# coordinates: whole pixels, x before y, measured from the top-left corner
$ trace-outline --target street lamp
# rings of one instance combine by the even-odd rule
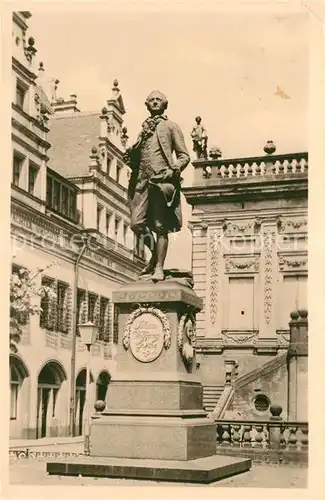
[[[86,414],[84,426],[84,455],[90,455],[90,369],[91,351],[91,347],[96,341],[98,334],[98,328],[95,324],[91,322],[87,322],[79,325],[79,330],[82,342],[87,346],[88,356],[86,370],[86,400],[85,404]]]

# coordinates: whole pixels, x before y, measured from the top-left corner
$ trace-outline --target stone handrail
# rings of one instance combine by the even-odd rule
[[[203,178],[208,178],[229,179],[266,176],[276,176],[298,174],[306,174],[308,170],[308,152],[281,154],[272,155],[266,155],[255,157],[238,158],[213,160],[194,161],[193,165],[195,169],[202,169],[202,174]]]
[[[211,412],[210,417],[211,418],[215,420],[222,419],[225,412],[232,397],[233,397],[234,389],[233,385],[226,385],[213,411]]]
[[[216,433],[217,447],[258,448],[299,451],[308,451],[308,422],[287,422],[269,419],[271,420],[220,420],[216,421]]]

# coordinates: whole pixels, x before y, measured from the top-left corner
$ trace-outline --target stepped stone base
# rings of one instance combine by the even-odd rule
[[[207,484],[230,476],[250,470],[251,466],[251,460],[217,455],[214,456],[186,461],[113,458],[81,458],[47,463],[47,472],[51,475],[77,476],[77,475],[97,477],[114,477],[116,478],[161,481],[171,481]]]

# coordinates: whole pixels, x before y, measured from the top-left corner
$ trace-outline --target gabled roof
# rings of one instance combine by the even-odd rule
[[[115,105],[120,111],[123,115],[126,112],[122,96],[120,95],[116,98],[118,99],[111,99],[107,101],[108,106],[110,104],[111,104]]]
[[[68,178],[89,175],[89,158],[92,146],[97,146],[100,133],[100,121],[98,113],[77,113],[73,115],[65,116],[52,116],[49,121],[49,126],[48,141],[52,144],[48,154],[49,158],[49,167],[64,177]]]

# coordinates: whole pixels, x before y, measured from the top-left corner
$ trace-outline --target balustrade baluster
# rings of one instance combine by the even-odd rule
[[[292,450],[293,449],[297,449],[297,442],[298,440],[296,435],[297,431],[297,427],[295,426],[291,426],[289,427],[290,433],[288,441],[288,448]]]
[[[258,448],[262,448],[263,446],[263,425],[257,424],[259,425],[255,425],[256,434],[255,437],[255,447]]]
[[[232,437],[232,443],[234,447],[239,447],[240,445],[240,431],[241,425],[239,424],[232,424],[232,428],[233,432]]]
[[[242,446],[245,447],[251,447],[252,438],[251,435],[252,425],[244,425],[244,430],[242,440],[243,441]]]
[[[253,174],[253,167],[251,163],[249,163],[247,169],[247,176],[252,176]]]
[[[301,433],[302,435],[300,441],[301,445],[301,449],[304,450],[308,449],[308,441],[309,443],[308,436],[308,426],[305,426],[301,428]]]
[[[296,160],[292,160],[291,163],[289,160],[287,167],[287,173],[289,174],[293,172],[294,171],[295,161]]]
[[[221,425],[223,432],[221,438],[221,446],[230,446],[231,440],[231,428],[230,424],[221,424]]]
[[[278,169],[278,174],[284,174],[285,170],[284,162],[280,162]]]
[[[240,177],[244,177],[245,175],[245,166],[244,164],[240,164],[239,175]]]
[[[297,161],[295,172],[297,173],[301,173],[302,171],[302,162],[305,160],[301,159]]]
[[[217,168],[217,178],[221,178],[222,177],[222,173],[221,169],[222,165],[218,165]]]
[[[261,166],[258,162],[257,166],[256,164],[255,175],[259,176],[260,174],[261,176],[262,171]]]
[[[287,429],[283,426],[281,426],[280,435],[280,448],[282,449],[286,449],[287,445],[287,441],[285,436],[286,430]]]
[[[225,178],[229,178],[230,176],[230,165],[224,165],[224,176]]]

